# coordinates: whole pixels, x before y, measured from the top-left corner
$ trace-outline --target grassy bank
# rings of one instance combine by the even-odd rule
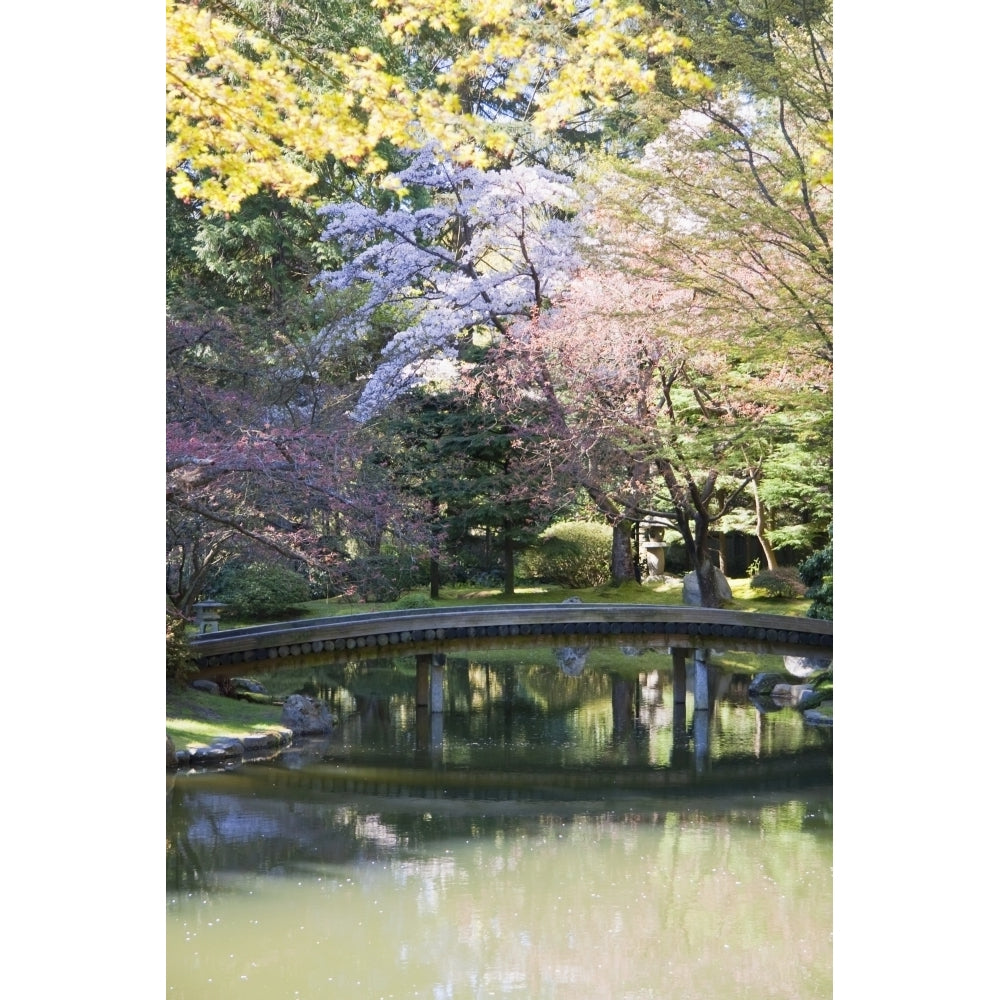
[[[212,695],[208,693],[187,688],[180,690],[168,690],[166,697],[166,731],[178,749],[209,744],[217,737],[267,733],[278,730],[281,711],[280,705],[265,703],[255,703]]]

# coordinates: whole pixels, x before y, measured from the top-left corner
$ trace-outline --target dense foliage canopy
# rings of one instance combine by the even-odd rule
[[[735,530],[757,538],[766,564],[798,560],[829,543],[832,514],[832,23],[829,4],[815,0],[684,0],[664,14],[658,4],[562,0],[377,0],[369,9],[334,0],[211,0],[167,3],[168,180],[168,595],[181,612],[243,568],[271,559],[302,576],[316,594],[388,595],[414,583],[495,573],[512,591],[515,555],[555,521],[591,519],[612,527],[608,571],[619,582],[638,573],[638,527],[649,518],[669,525],[683,543],[706,604],[719,603],[712,574],[721,535]]]

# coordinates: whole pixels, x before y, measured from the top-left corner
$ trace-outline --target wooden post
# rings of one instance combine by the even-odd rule
[[[686,671],[686,651],[682,649],[672,648],[673,672],[672,684],[673,688],[673,700],[675,705],[684,705],[686,701],[687,676]]]

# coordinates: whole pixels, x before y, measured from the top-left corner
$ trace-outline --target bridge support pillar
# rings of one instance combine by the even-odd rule
[[[432,654],[430,667],[429,688],[429,705],[432,715],[443,713],[445,708],[444,695],[444,672],[446,661],[446,654]]]
[[[694,756],[696,773],[702,773],[708,764],[710,739],[709,720],[709,711],[696,709],[693,714],[692,726],[693,732]]]
[[[417,673],[416,680],[416,709],[429,709],[430,701],[431,654],[419,654],[415,655]]]
[[[708,653],[704,650],[699,649],[694,652],[695,667],[694,688],[694,704],[695,710],[708,710],[710,706],[709,691],[708,658]]]
[[[675,648],[671,650],[673,667],[672,677],[673,697],[674,705],[686,705],[687,674],[686,665],[686,651]]]
[[[416,717],[416,750],[423,759],[433,764],[440,763],[443,749],[443,713],[432,713],[426,708],[417,708]]]
[[[417,654],[415,658],[417,670],[416,685],[416,708],[427,709],[432,713],[442,713],[444,709],[444,670],[446,659],[445,654]]]

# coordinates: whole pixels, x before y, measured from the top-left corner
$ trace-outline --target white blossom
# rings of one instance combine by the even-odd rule
[[[427,361],[455,358],[458,334],[478,326],[492,326],[499,335],[511,320],[541,308],[568,283],[578,264],[575,247],[580,233],[572,216],[580,203],[567,178],[541,168],[521,166],[491,171],[456,164],[439,148],[427,147],[397,176],[407,190],[422,188],[431,193],[432,205],[418,208],[405,198],[403,207],[381,213],[355,202],[328,205],[319,211],[329,219],[322,238],[335,242],[346,258],[339,270],[322,272],[314,281],[323,290],[366,289],[366,299],[351,317],[324,333],[331,344],[366,333],[377,310],[392,306],[398,331],[383,348],[380,364],[367,383],[354,415],[365,421],[426,378]]]

